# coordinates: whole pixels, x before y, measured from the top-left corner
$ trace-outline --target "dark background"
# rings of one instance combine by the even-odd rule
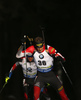
[[[72,87],[68,79],[64,73],[64,84],[66,92],[71,100],[81,100],[81,95],[80,74],[80,66],[81,66],[80,62],[80,58],[81,46],[80,48],[81,40],[80,36],[81,28],[81,6],[79,2],[78,1],[70,0],[0,0],[0,89],[1,89],[4,83],[4,80],[6,75],[9,71],[12,66],[17,60],[15,56],[18,49],[21,44],[21,39],[23,36],[25,34],[32,38],[34,38],[37,36],[42,36],[40,28],[40,26],[43,26],[45,29],[45,34],[44,32],[45,37],[45,41],[47,45],[48,44],[56,48],[66,59],[64,66],[70,77],[73,83]],[[21,67],[16,69],[11,79],[4,89],[0,95],[0,100],[1,100],[5,99],[3,98],[9,95],[15,95],[17,98],[17,100],[23,100],[22,83],[22,71]]]

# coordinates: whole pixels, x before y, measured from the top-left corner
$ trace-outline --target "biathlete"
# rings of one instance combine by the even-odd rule
[[[11,77],[13,72],[17,67],[17,66],[21,65],[22,66],[23,74],[23,80],[24,94],[25,100],[29,100],[27,99],[30,98],[30,100],[33,100],[33,91],[34,81],[36,77],[37,73],[37,68],[35,63],[33,59],[33,55],[29,54],[28,53],[27,58],[23,57],[23,58],[20,59],[21,61],[16,62],[12,67],[9,73],[9,77],[6,77],[5,81],[7,82]],[[26,63],[26,58],[27,60],[27,61]],[[26,66],[26,64],[27,64],[27,65]]]
[[[54,68],[53,63],[54,63],[54,59],[53,56],[57,59],[63,62],[65,61],[65,59],[59,52],[58,53],[56,49],[49,45],[45,45],[45,44],[42,38],[40,37],[36,37],[34,40],[34,45],[28,47],[25,51],[23,51],[23,47],[22,45],[20,49],[16,54],[16,58],[20,58],[24,56],[24,52],[26,51],[26,54],[30,53],[33,54],[34,60],[37,67],[38,72],[38,76],[36,80],[35,79],[34,90],[34,100],[39,100],[41,88],[45,85],[44,84],[48,83],[55,88],[62,100],[69,100],[65,92],[63,85],[56,76],[52,70]]]

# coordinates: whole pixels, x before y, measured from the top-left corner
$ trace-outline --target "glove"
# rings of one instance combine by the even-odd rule
[[[57,59],[57,60],[62,62],[63,64],[65,61],[65,57],[63,60],[63,58],[59,56],[55,58]]]
[[[49,82],[48,84],[47,82],[47,87],[50,86]]]
[[[65,62],[65,58],[59,53],[57,53],[56,55],[55,53],[55,57],[58,61]]]
[[[7,83],[10,78],[7,76],[5,79],[5,83]]]
[[[23,50],[27,49],[26,48],[26,42],[27,38],[23,38],[22,40],[21,38],[22,47],[23,45]]]
[[[26,42],[27,38],[22,38],[21,41],[21,42],[23,46]]]

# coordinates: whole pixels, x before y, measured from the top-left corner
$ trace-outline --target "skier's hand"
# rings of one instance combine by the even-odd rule
[[[27,38],[22,38],[21,41],[22,45],[26,44],[26,42]]]
[[[48,84],[47,82],[47,87],[50,86],[49,82]]]
[[[55,57],[58,61],[65,62],[65,58],[59,53],[57,53],[56,55],[55,53]]]
[[[26,38],[22,38],[24,39],[21,39],[21,41],[23,49],[24,51],[26,48]]]
[[[5,79],[6,84],[10,78],[7,76]]]

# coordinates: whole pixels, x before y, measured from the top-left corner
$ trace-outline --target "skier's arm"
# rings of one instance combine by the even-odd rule
[[[55,57],[58,61],[65,62],[65,57],[63,56],[58,52],[55,54]]]
[[[16,58],[19,58],[24,57],[24,53],[22,52],[24,47],[23,46],[22,44],[19,48],[17,53],[16,54]]]
[[[9,75],[9,77],[10,79],[13,72],[17,67],[19,64],[19,62],[16,62],[12,67],[10,70]]]
[[[25,50],[24,51],[22,45],[16,54],[16,58],[21,58],[25,56],[25,52],[27,54],[31,53],[32,55],[35,49],[33,45],[29,47]],[[22,50],[23,50],[23,51],[22,52]]]
[[[64,62],[65,61],[65,57],[63,56],[58,52],[57,51],[56,49],[50,46],[49,47],[48,49],[50,54],[54,56],[57,60]]]
[[[19,64],[19,62],[16,62],[11,68],[9,72],[9,74],[5,79],[6,84],[7,82],[11,77],[13,72]]]
[[[21,45],[18,49],[17,53],[16,54],[16,58],[19,58],[24,57],[24,53],[22,51],[26,49],[25,46],[26,48],[26,38],[22,38],[21,41],[22,44]]]

